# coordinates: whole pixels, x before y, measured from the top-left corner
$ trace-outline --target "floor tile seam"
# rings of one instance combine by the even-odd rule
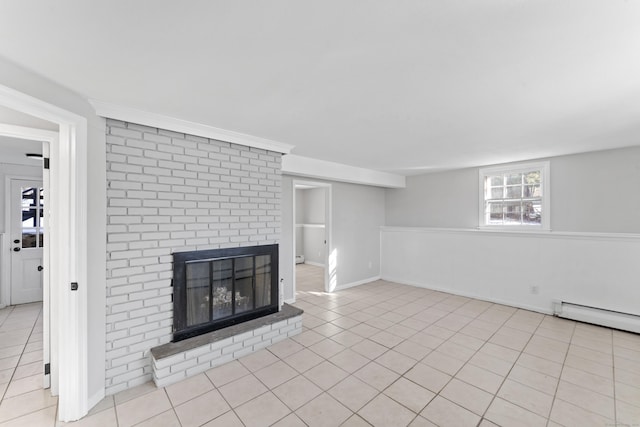
[[[457,403],[442,395],[441,395],[439,391],[432,399],[430,403],[438,397],[448,401],[450,403],[461,408],[470,413],[480,418],[479,424],[480,422],[484,417]],[[423,416],[424,418],[435,424],[435,421],[431,421],[430,419],[425,416]],[[422,416],[421,413],[426,409],[426,407],[421,411],[420,415]]]
[[[613,375],[612,380],[613,384],[613,388],[614,410],[614,421],[617,426],[618,420],[617,408],[616,387],[616,359],[613,346],[613,342],[612,344],[612,365]],[[613,337],[613,332],[612,335]]]
[[[554,407],[556,404],[556,400],[560,400],[564,402],[562,399],[558,399],[557,394],[560,385],[560,381],[565,367],[566,360],[569,354],[570,344],[565,353],[560,372],[557,379],[556,386],[554,391],[552,403],[550,408],[549,413],[547,424],[548,424],[552,421],[551,417],[553,412]],[[577,323],[574,323],[574,327],[571,334],[571,339],[573,339],[577,325]]]
[[[435,397],[439,395],[439,393],[435,393],[427,388],[422,386],[407,378],[403,374],[383,390],[381,391],[368,402],[367,404],[376,397],[381,394],[383,394],[387,397],[405,408],[409,410],[418,416],[428,405]],[[385,392],[401,379],[405,379],[403,380],[409,381],[426,390],[435,395],[417,412],[403,404],[403,403],[395,399],[391,396],[386,394]],[[363,407],[367,405],[365,404]]]
[[[613,379],[609,379],[601,376],[596,375],[586,371],[574,368],[570,366],[566,366],[567,368],[579,370],[579,371],[584,373],[588,375],[592,375],[605,380],[611,382],[611,389],[614,390],[615,388],[615,382]],[[583,384],[575,384],[577,383],[561,376],[559,379],[566,382],[576,386],[586,388]],[[592,388],[588,388],[586,389],[605,396],[607,395],[595,390],[590,389]],[[612,396],[608,396],[609,397],[614,397]],[[563,370],[564,372],[564,368],[563,366]]]
[[[593,363],[596,363],[602,365],[607,363],[613,368],[613,362],[616,356],[613,354],[604,353],[597,350],[592,349],[573,344],[569,344],[569,353],[575,357],[581,358]],[[581,349],[591,351],[600,355],[604,356],[608,356],[610,360],[607,362],[602,362],[594,360],[584,356],[580,353],[579,353]]]
[[[484,412],[481,416],[481,420],[485,418],[489,409],[492,405],[496,398],[499,397],[498,394],[501,389],[511,373],[513,369],[524,352],[524,350],[531,341],[532,340],[536,330],[540,327],[544,319],[544,315],[540,320],[537,327],[531,334],[527,342],[519,352],[519,354],[512,364],[508,372],[504,375],[500,384]],[[503,325],[509,320],[515,316],[518,311],[517,309],[509,318],[505,319]],[[549,414],[546,418],[547,424],[549,423],[549,418],[551,411],[552,407],[550,407]],[[522,407],[512,402],[502,399],[516,406]],[[521,408],[534,414],[535,413],[526,408]],[[493,336],[486,341],[487,343]]]
[[[559,397],[556,397],[553,401],[558,400],[565,403],[581,409],[581,410],[591,414],[596,415],[600,417],[605,418],[613,422],[613,426],[619,426],[617,425],[625,426],[625,424],[620,424],[616,423],[615,419],[616,415],[616,406],[614,401],[614,419],[611,419],[606,416],[594,411],[576,404],[577,403],[570,402],[566,400]],[[556,422],[558,421],[553,421]]]
[[[573,346],[588,350],[604,355],[609,356],[613,358],[614,356],[613,351],[610,353],[604,352],[594,348],[588,347],[572,342],[571,343],[570,341],[569,346]]]
[[[212,382],[211,384],[213,388],[214,389],[212,389],[205,391],[193,396],[189,399],[178,404],[175,404],[169,395],[167,388],[168,387],[163,387],[166,393],[170,403],[173,409],[199,397],[203,396],[203,395],[215,390],[219,391]],[[187,380],[189,378],[185,378],[183,381]],[[209,381],[211,382],[210,378]],[[190,377],[193,378],[195,377]]]
[[[596,372],[572,365],[573,364],[566,364],[567,367],[570,368],[574,369],[593,375],[607,380],[614,381],[614,372],[613,374],[614,369],[615,368],[611,367],[611,376],[609,377],[600,374]]]
[[[58,403],[56,399],[56,403],[51,405],[45,406],[32,411],[27,412],[15,417],[2,420],[0,420],[0,423],[5,423],[10,421],[14,421],[16,420],[46,409],[50,408],[54,406],[58,407]]]
[[[517,379],[506,377],[506,379],[519,384],[527,387],[531,389],[539,392],[551,397],[555,399],[555,392],[554,390],[554,394],[547,392],[531,386]],[[557,388],[560,380],[561,379],[553,377],[556,383],[555,389],[556,388]]]
[[[21,363],[22,359],[26,353],[25,352],[27,346],[35,328],[37,323],[37,320],[32,327],[22,352],[18,361],[18,365],[16,366],[20,366],[20,361]],[[44,350],[42,349],[40,350],[35,350],[41,352],[43,356],[43,360],[44,358]],[[40,309],[40,311],[38,315],[38,319],[42,313],[42,309]],[[11,376],[15,375],[15,370],[14,369],[14,374]]]
[[[6,392],[9,390],[9,386],[7,386],[7,388],[4,393],[4,396],[8,399],[10,399],[16,397],[21,396],[28,393],[42,389],[42,390],[46,390],[40,385],[35,389],[31,390],[29,390],[10,396],[6,396]],[[17,381],[27,378],[31,376],[36,376],[41,377],[41,374],[36,374],[16,379],[14,380]],[[12,380],[7,384],[11,385],[14,381],[13,377]],[[5,399],[4,398],[4,397],[0,396],[0,402]],[[14,368],[14,373],[11,377],[15,376],[15,370]]]
[[[612,358],[618,357],[619,358],[624,359],[637,364],[640,366],[640,362],[638,362],[640,359],[640,352],[635,352],[638,353],[638,357],[635,359],[626,357],[622,355],[616,355],[614,350],[612,354]]]

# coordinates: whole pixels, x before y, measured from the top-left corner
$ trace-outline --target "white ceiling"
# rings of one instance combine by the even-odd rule
[[[640,144],[640,0],[528,0],[286,1],[141,0],[81,1],[0,1],[0,55],[91,98],[295,145],[294,154],[362,167],[408,174],[434,170],[503,162]]]
[[[0,163],[9,164],[14,164],[34,166],[38,166],[42,165],[42,161],[39,159],[35,159],[27,158],[25,154],[29,153],[42,154],[42,142],[8,137],[0,135]]]

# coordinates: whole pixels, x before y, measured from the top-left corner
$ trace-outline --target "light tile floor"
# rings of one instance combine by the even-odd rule
[[[296,292],[306,292],[317,291],[322,292],[324,289],[324,270],[323,268],[302,263],[304,264],[296,264]]]
[[[296,305],[305,310],[303,333],[253,354],[160,390],[150,383],[106,398],[75,426],[339,426],[532,426],[567,427],[640,425],[640,335],[569,321],[497,304],[381,281],[331,294],[299,288]],[[37,425],[15,418],[0,427],[12,425]],[[52,406],[43,407],[54,415]],[[40,416],[34,411],[26,417]]]
[[[22,425],[29,426],[47,425],[52,426],[55,418],[57,407],[57,399],[50,394],[48,390],[43,390],[43,372],[42,303],[37,303],[7,307],[0,310],[0,426]]]

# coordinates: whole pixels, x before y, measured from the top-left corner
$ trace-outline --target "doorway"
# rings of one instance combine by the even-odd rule
[[[43,249],[45,241],[44,235],[45,229],[44,189],[42,180],[10,179],[10,199],[7,204],[10,227],[8,232],[11,248],[10,255],[11,259],[10,288],[10,305],[16,305],[43,301]]]
[[[296,180],[293,183],[293,208],[294,228],[293,245],[295,258],[294,273],[294,294],[301,293],[327,292],[330,290],[329,283],[328,266],[331,231],[331,184]]]
[[[52,123],[57,127],[57,132],[30,128],[23,125],[0,123],[0,135],[16,138],[46,141],[51,144],[48,155],[52,166],[49,186],[46,177],[43,187],[45,197],[50,196],[45,204],[51,213],[51,226],[47,227],[50,245],[49,258],[45,255],[43,261],[43,341],[51,340],[49,346],[43,343],[43,354],[47,357],[47,347],[50,347],[50,365],[45,364],[43,371],[51,374],[51,393],[58,396],[58,419],[63,422],[76,420],[88,413],[89,401],[88,391],[87,278],[87,164],[87,123],[86,118],[0,84],[0,108]],[[7,268],[3,268],[2,283],[0,287],[0,305],[7,305],[10,288]],[[11,250],[11,241],[4,237],[2,250],[5,255]],[[99,400],[102,396],[96,395],[94,400]]]

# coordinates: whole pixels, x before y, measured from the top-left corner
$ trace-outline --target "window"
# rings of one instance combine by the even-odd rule
[[[515,228],[519,230],[526,229],[534,229],[550,230],[549,215],[549,162],[538,162],[540,163],[518,164],[480,169],[480,210],[479,221],[480,227],[508,229]]]

